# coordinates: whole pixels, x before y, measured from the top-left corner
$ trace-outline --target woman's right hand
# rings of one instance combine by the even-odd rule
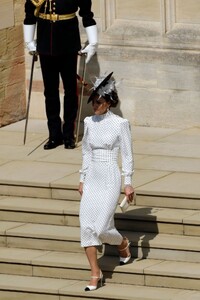
[[[78,190],[81,196],[83,193],[83,182],[81,182],[80,181]]]
[[[124,192],[128,200],[128,203],[131,203],[133,201],[134,197],[134,192],[135,192],[133,187],[130,185],[126,185],[124,189]]]

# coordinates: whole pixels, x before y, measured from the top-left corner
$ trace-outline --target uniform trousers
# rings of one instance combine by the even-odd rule
[[[45,106],[46,109],[47,123],[49,131],[49,138],[53,140],[58,140],[62,139],[66,140],[70,138],[74,138],[74,134],[75,122],[77,113],[78,105],[77,80],[77,53],[69,53],[66,54],[55,56],[39,54],[44,86]],[[64,91],[63,123],[60,116],[60,93],[59,89],[60,81],[61,77],[63,85]]]

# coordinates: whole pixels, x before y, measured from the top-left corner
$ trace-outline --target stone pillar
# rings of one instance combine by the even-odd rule
[[[11,123],[15,122],[24,118],[26,109],[25,88],[25,72],[24,51],[23,34],[22,29],[23,7],[24,0],[0,0],[0,39],[1,43],[0,52],[0,118],[0,127]]]

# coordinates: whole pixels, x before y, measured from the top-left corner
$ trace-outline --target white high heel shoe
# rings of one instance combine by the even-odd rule
[[[126,257],[120,257],[122,256],[119,257],[120,261],[120,265],[123,265],[128,263],[128,262],[131,258],[131,254]],[[122,249],[118,249],[120,253],[121,252],[124,251],[130,247],[131,242],[128,242],[130,241],[126,238],[124,238],[127,242],[127,246],[126,247]],[[130,250],[129,251],[130,253]]]
[[[100,275],[98,276],[91,276],[92,279],[98,279],[96,287],[95,285],[89,285],[85,287],[85,291],[93,291],[97,289],[98,285],[99,281],[100,282],[100,286],[102,287],[103,281],[103,275],[101,271],[100,269]]]

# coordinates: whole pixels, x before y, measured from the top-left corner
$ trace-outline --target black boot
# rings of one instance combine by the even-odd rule
[[[49,138],[48,142],[44,145],[44,150],[48,150],[53,149],[63,144],[63,140],[62,139],[54,140],[50,138]]]
[[[68,138],[67,137],[64,141],[64,145],[65,149],[74,149],[75,147],[75,139],[72,137]]]

